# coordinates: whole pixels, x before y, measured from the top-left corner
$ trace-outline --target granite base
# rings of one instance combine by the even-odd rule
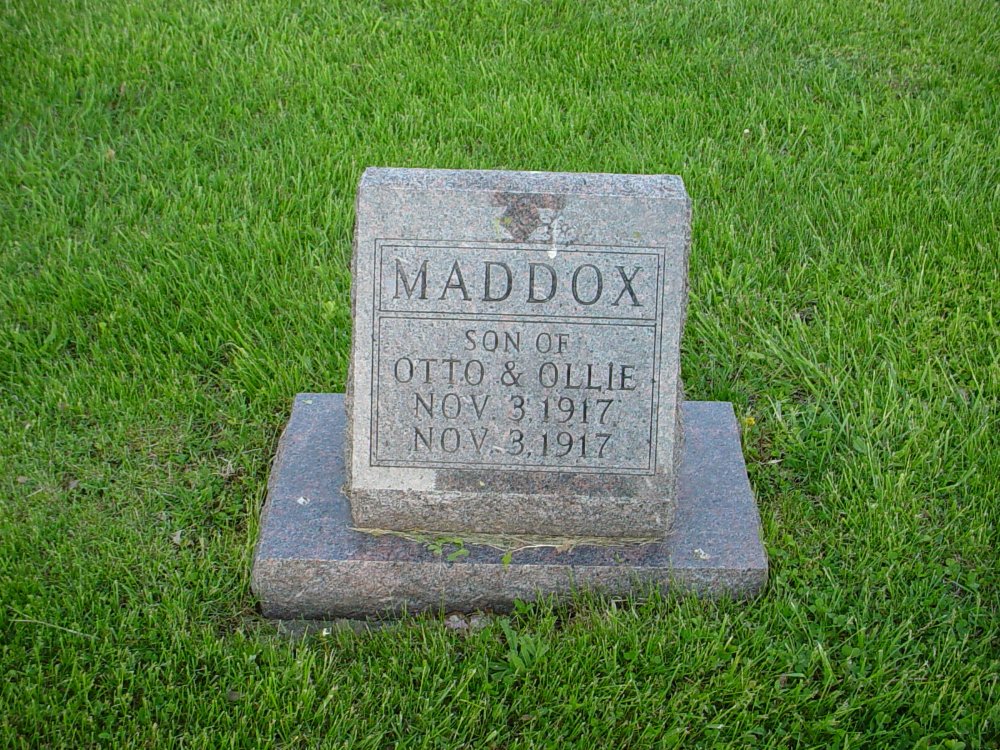
[[[504,551],[487,545],[465,544],[460,555],[443,554],[431,544],[394,535],[366,533],[353,528],[348,499],[343,495],[346,417],[342,394],[298,394],[273,465],[252,571],[252,585],[266,617],[289,619],[367,618],[425,611],[509,610],[517,599],[529,600],[541,595],[566,595],[577,589],[597,589],[616,596],[646,590],[652,585],[710,596],[751,597],[759,592],[767,581],[768,563],[762,541],[759,515],[746,472],[735,415],[729,402],[687,402],[683,404],[684,443],[679,473],[676,515],[671,532],[664,539],[641,544],[599,545],[582,544],[562,551],[550,546],[521,548],[504,560]]]

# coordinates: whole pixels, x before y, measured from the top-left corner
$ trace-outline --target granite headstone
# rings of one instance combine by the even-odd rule
[[[675,586],[707,594],[751,595],[760,589],[768,573],[757,510],[746,474],[733,407],[722,403],[682,403],[680,345],[686,302],[691,205],[680,177],[666,176],[392,169],[368,169],[359,183],[353,273],[353,345],[347,399],[335,394],[299,394],[275,459],[253,569],[253,584],[266,615],[276,617],[359,617],[427,609],[507,609],[514,600],[586,586],[622,593],[649,585]]]
[[[668,531],[674,508],[680,390],[680,342],[685,308],[690,208],[681,179],[671,176],[652,176],[376,169],[366,171],[359,186],[353,276],[354,338],[347,406],[350,431],[347,493],[356,526],[382,529],[610,537],[657,537]]]

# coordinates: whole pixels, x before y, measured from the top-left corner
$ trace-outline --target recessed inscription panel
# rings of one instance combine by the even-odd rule
[[[510,469],[651,474],[655,469],[657,332],[653,324],[562,321],[550,322],[477,318],[409,318],[394,314],[381,314],[378,321],[371,466],[420,466],[459,469]]]

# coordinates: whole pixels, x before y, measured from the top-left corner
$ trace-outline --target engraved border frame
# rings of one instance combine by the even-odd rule
[[[372,333],[378,334],[372,338],[369,416],[369,466],[375,468],[416,468],[484,471],[512,471],[622,475],[654,475],[656,471],[660,395],[659,378],[655,377],[651,391],[651,411],[648,468],[642,469],[602,466],[561,466],[515,463],[507,464],[452,461],[408,461],[379,459],[377,455],[378,435],[378,408],[377,389],[381,347],[381,321],[383,317],[416,319],[421,320],[503,322],[508,319],[526,323],[563,323],[569,325],[601,325],[654,328],[654,349],[652,361],[655,376],[660,372],[662,352],[662,283],[664,246],[649,246],[575,243],[562,248],[567,251],[596,252],[586,248],[611,248],[621,255],[653,255],[656,260],[656,311],[653,318],[618,318],[614,319],[586,316],[478,313],[386,311],[381,308],[383,250],[392,247],[418,247],[429,250],[518,250],[528,252],[546,252],[552,249],[550,243],[513,243],[460,240],[431,240],[408,238],[375,238],[374,243],[372,278]]]

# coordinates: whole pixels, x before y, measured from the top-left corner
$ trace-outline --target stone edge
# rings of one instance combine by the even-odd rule
[[[659,199],[673,199],[689,205],[690,201],[681,176],[665,174],[632,174],[480,170],[465,170],[377,167],[368,167],[362,175],[358,190],[383,188],[399,190],[487,192],[501,192],[533,194],[560,194],[615,196],[655,196]]]

